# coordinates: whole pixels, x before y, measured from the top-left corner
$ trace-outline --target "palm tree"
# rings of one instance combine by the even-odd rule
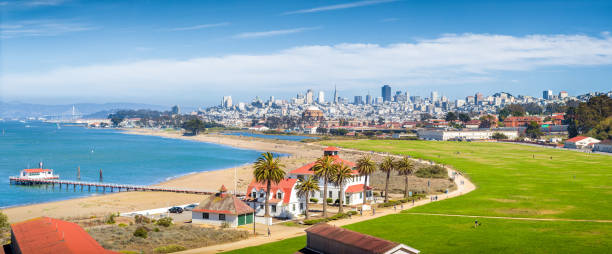
[[[308,178],[300,180],[296,186],[297,194],[300,197],[305,197],[306,201],[305,214],[306,221],[307,220],[309,219],[309,215],[308,210],[309,212],[308,204],[309,200],[309,196],[312,192],[320,190],[319,189],[318,181],[315,177],[309,176]]]
[[[395,162],[393,157],[387,155],[379,165],[379,169],[384,172],[386,173],[385,191],[385,195],[384,202],[388,202],[388,185],[391,172],[395,170]]]
[[[352,171],[353,170],[343,163],[339,163],[341,164],[334,164],[335,168],[334,173],[331,178],[331,181],[336,184],[339,188],[339,213],[343,213],[343,208],[344,192],[343,188],[346,183],[351,179],[353,178]]]
[[[357,166],[356,168],[360,175],[365,177],[363,193],[363,203],[365,206],[366,202],[366,192],[368,185],[367,186],[368,181],[368,177],[374,173],[377,170],[376,165],[372,160],[370,156],[362,156],[357,162]]]
[[[413,174],[415,169],[414,165],[407,155],[402,158],[402,159],[397,162],[397,170],[400,175],[404,175],[405,177],[405,189],[404,198],[408,198],[408,177]]]
[[[277,184],[284,179],[285,175],[285,171],[281,168],[285,166],[281,164],[278,157],[275,158],[273,154],[269,152],[261,153],[261,157],[258,158],[254,165],[254,170],[253,174],[256,181],[266,185],[265,208],[265,217],[269,217],[269,203],[271,184],[273,182]]]
[[[331,156],[324,156],[324,157],[317,159],[313,167],[313,171],[318,178],[324,178],[323,204],[323,217],[327,217],[327,187],[328,181],[332,176],[335,169],[335,158]]]

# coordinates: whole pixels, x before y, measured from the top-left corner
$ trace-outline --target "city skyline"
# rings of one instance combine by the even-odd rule
[[[129,102],[168,105],[180,104],[193,107],[218,105],[222,96],[232,94],[234,101],[247,101],[256,96],[288,98],[303,90],[323,91],[329,101],[336,85],[340,96],[351,99],[373,93],[384,83],[413,95],[426,96],[435,90],[452,100],[476,93],[491,94],[502,91],[539,97],[543,90],[564,91],[574,95],[595,91],[609,91],[612,60],[612,19],[612,3],[604,1],[578,2],[533,2],[529,1],[489,2],[445,1],[421,3],[389,0],[353,1],[267,2],[263,4],[233,1],[216,4],[194,1],[180,4],[109,1],[95,2],[72,0],[22,1],[1,2],[2,21],[0,39],[0,100],[57,104],[87,102]],[[115,14],[124,17],[120,22],[114,21]]]

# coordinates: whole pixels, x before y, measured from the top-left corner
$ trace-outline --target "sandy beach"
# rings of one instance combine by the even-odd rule
[[[58,218],[77,217],[102,216],[112,213],[120,212],[121,213],[198,202],[205,198],[201,195],[158,192],[123,192],[73,199],[13,207],[2,210],[9,218],[12,223],[42,216],[46,216]],[[213,143],[239,148],[289,154],[281,159],[287,170],[300,166],[320,156],[320,149],[318,145],[304,144],[296,142],[273,140],[266,141],[261,139],[253,138],[210,134],[191,137],[183,136],[179,133],[144,129],[135,129],[124,131],[129,135],[150,135],[171,138]],[[234,180],[235,174],[237,181],[237,189],[244,191],[252,179],[252,164],[246,164],[238,167],[191,174],[175,178],[156,185],[200,189],[218,189],[222,184],[232,191],[235,187]]]

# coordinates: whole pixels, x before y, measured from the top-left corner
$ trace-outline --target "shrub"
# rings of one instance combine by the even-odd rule
[[[305,220],[304,223],[306,225],[313,225],[321,222],[325,222],[327,220],[323,218],[319,219]]]
[[[221,224],[221,228],[229,228],[230,226],[230,224],[228,222],[224,222]]]
[[[337,198],[334,202],[334,204],[339,204],[340,200],[338,199]]]
[[[119,253],[126,254],[141,254],[141,252],[134,251],[128,250],[121,250],[123,251],[119,251]]]
[[[328,204],[332,203],[333,199],[331,198],[327,198],[326,200]]]
[[[110,214],[110,215],[106,217],[105,223],[108,224],[114,224],[116,223],[115,218],[118,215],[114,214]]]
[[[154,227],[154,232],[160,232],[160,230],[157,226],[155,229]]]
[[[171,244],[166,246],[161,246],[154,249],[154,252],[157,253],[170,253],[174,252],[183,251],[187,249],[181,245]]]
[[[170,217],[164,217],[166,218],[162,218],[156,221],[155,224],[160,226],[169,227],[172,223],[172,218]]]
[[[417,177],[424,178],[447,178],[448,174],[447,169],[441,166],[437,165],[433,165],[431,166],[425,167],[418,170],[415,174]]]
[[[117,225],[120,227],[127,227],[128,225],[124,223],[121,223]]]
[[[314,203],[318,203],[319,200],[316,198],[310,198],[310,202]]]
[[[151,218],[150,220],[148,217],[141,215],[136,215],[134,218],[135,223],[140,224],[147,224],[151,222]]]
[[[358,213],[357,211],[350,211],[346,214],[355,215],[359,214]]]
[[[9,228],[10,224],[9,224],[7,215],[3,214],[5,213],[0,212],[0,231],[3,231]]]
[[[139,237],[144,238],[146,239],[148,235],[148,230],[147,228],[143,226],[138,226],[140,227],[137,227],[133,234],[135,237]]]

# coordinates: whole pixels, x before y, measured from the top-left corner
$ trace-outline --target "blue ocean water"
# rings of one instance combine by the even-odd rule
[[[226,133],[223,134],[227,135],[244,136],[250,137],[253,137],[269,139],[287,140],[290,141],[300,141],[306,139],[318,139],[318,137],[305,136],[291,135],[274,135],[262,134],[247,132],[230,132]]]
[[[240,149],[214,144],[149,136],[123,134],[116,130],[104,129],[91,129],[75,126],[63,126],[59,129],[53,124],[38,122],[23,123],[19,122],[0,122],[0,207],[37,203],[86,196],[94,193],[76,191],[63,189],[46,189],[41,186],[37,187],[10,185],[7,177],[17,175],[24,168],[37,168],[40,161],[44,162],[44,168],[50,168],[64,180],[77,180],[77,167],[81,166],[81,181],[99,181],[99,169],[103,169],[103,182],[130,184],[154,184],[176,176],[231,167],[253,162],[260,155],[259,151]]]

